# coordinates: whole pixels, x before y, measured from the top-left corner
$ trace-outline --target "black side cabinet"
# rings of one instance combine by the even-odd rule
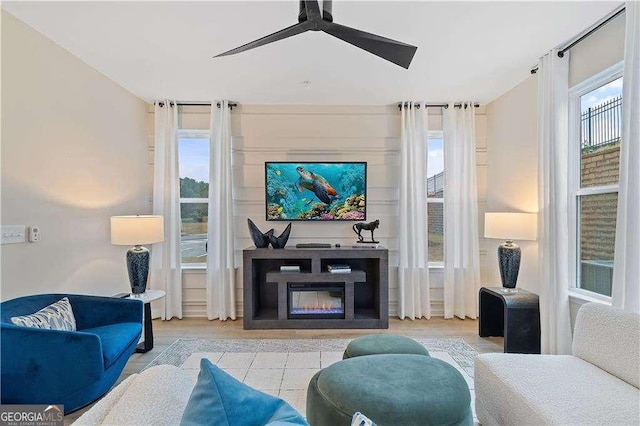
[[[538,295],[521,289],[511,289],[507,290],[502,287],[481,287],[479,294],[479,307],[480,311],[479,322],[479,337],[498,336],[504,336],[504,353],[541,354],[539,300]]]

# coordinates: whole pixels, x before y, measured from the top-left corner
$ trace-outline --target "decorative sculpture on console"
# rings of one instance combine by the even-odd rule
[[[376,241],[374,237],[374,230],[379,227],[380,222],[378,219],[374,221],[369,223],[359,222],[353,225],[352,229],[357,235],[358,239],[357,243],[379,243],[379,241]],[[362,230],[366,230],[371,231],[371,241],[365,241],[361,234]]]
[[[249,232],[252,239],[257,249],[258,248],[267,248],[270,242],[269,236],[273,234],[274,230],[275,229],[271,229],[265,233],[262,233],[257,227],[252,220],[248,218],[247,220],[248,222]]]
[[[257,249],[258,248],[266,248],[271,244],[274,249],[281,249],[285,247],[290,235],[291,227],[291,222],[279,237],[275,237],[273,228],[264,233],[260,231],[252,220],[248,218],[249,233]]]
[[[292,224],[290,222],[281,235],[277,237],[273,234],[269,235],[269,239],[273,248],[276,249],[280,249],[284,248],[289,238]]]

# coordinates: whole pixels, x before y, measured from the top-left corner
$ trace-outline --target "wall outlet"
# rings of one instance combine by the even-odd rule
[[[25,241],[25,235],[26,225],[17,225],[7,226],[3,225],[1,228],[1,245],[9,244],[24,243]]]
[[[40,231],[39,226],[33,226],[29,227],[29,242],[36,242],[40,241]]]

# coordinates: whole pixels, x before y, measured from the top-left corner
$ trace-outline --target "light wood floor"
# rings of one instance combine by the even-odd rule
[[[179,338],[226,339],[259,339],[350,338],[373,333],[391,333],[412,337],[431,338],[438,337],[461,338],[480,353],[495,352],[503,352],[503,339],[498,337],[492,338],[479,338],[478,333],[478,320],[467,320],[434,318],[430,320],[400,320],[392,317],[389,322],[389,329],[383,330],[260,330],[243,330],[242,319],[222,322],[217,320],[211,321],[204,319],[173,319],[169,321],[153,320],[154,348],[145,354],[133,354],[119,378],[118,383],[132,374],[138,373],[155,358]],[[65,424],[69,424],[75,420],[91,406],[65,416]]]

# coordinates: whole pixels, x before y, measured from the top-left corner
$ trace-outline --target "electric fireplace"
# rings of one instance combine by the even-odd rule
[[[288,319],[345,319],[345,304],[344,285],[340,284],[288,283]]]

